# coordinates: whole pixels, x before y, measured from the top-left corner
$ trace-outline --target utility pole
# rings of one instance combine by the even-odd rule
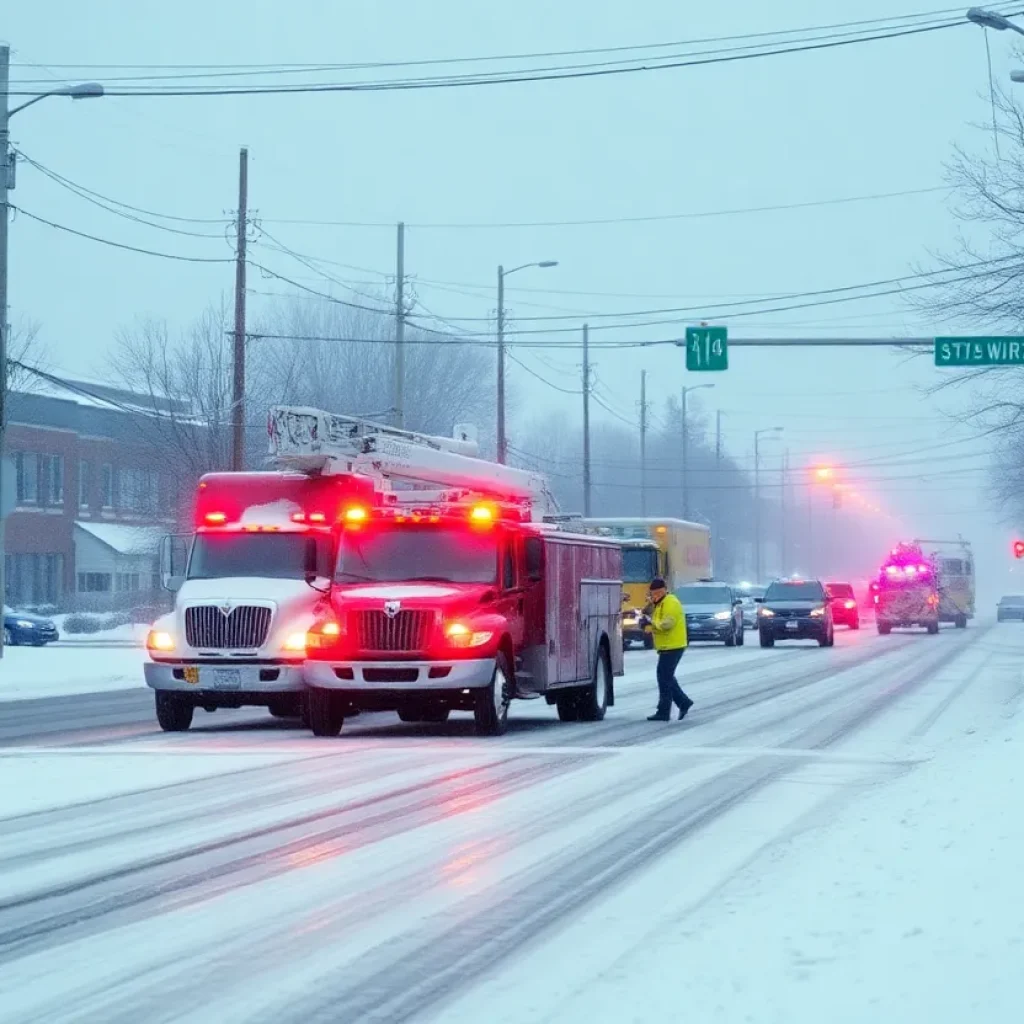
[[[583,324],[583,331],[583,475],[584,497],[584,515],[588,518],[591,514],[591,461],[589,401],[590,391],[589,335],[588,324]]]
[[[497,275],[497,400],[496,404],[497,420],[497,462],[505,465],[507,458],[506,420],[505,403],[505,354],[504,331],[504,280],[505,274],[503,266],[499,265]]]
[[[647,370],[641,370],[640,413],[640,468],[641,480],[640,491],[641,517],[647,517],[647,473],[646,450],[647,419],[646,384]]]
[[[404,241],[405,227],[403,222],[399,222],[397,226],[396,288],[395,329],[394,390],[394,423],[397,428],[404,428],[404,392],[405,370],[404,331],[405,325],[404,288]]]
[[[721,473],[722,443],[722,410],[716,410],[715,456],[715,498],[714,502],[715,514],[715,522],[712,537],[712,549],[715,574],[719,572],[721,550],[721,507],[722,484]]]
[[[681,448],[682,464],[682,519],[689,522],[689,492],[688,481],[689,473],[688,444],[687,399],[688,388],[683,387],[681,393],[681,414],[682,444]]]
[[[762,435],[781,433],[782,427],[758,429],[754,433],[754,470],[755,492],[755,578],[754,582],[759,585],[762,581],[762,548],[761,544],[762,524],[761,494],[760,487],[760,439]]]
[[[784,451],[781,473],[781,528],[780,532],[781,538],[781,574],[786,576],[788,563],[787,512],[787,485],[790,449]]]
[[[7,410],[6,403],[9,377],[7,359],[8,313],[7,288],[8,266],[8,191],[10,184],[10,162],[8,122],[9,68],[10,50],[7,45],[0,44],[0,501],[3,495],[4,455],[4,439]],[[3,514],[0,509],[0,607],[5,603],[5,539]],[[3,635],[0,629],[0,658],[3,658]]]
[[[246,147],[241,147],[239,157],[238,210],[236,245],[235,318],[233,355],[232,423],[232,451],[231,466],[234,471],[243,471],[245,462],[245,404],[246,290],[246,252],[248,221],[248,151]]]

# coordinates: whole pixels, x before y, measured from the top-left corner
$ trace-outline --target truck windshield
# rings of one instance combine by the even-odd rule
[[[187,579],[216,579],[232,577],[299,579],[304,578],[307,543],[313,537],[318,547],[318,573],[326,578],[330,576],[332,560],[332,545],[330,537],[324,534],[290,533],[222,533],[204,532],[196,535],[188,565]]]
[[[657,551],[653,549],[639,548],[624,548],[622,554],[622,578],[625,583],[648,583],[658,575]]]
[[[409,582],[418,581],[495,584],[497,569],[497,541],[494,531],[476,532],[466,528],[426,528],[419,529],[384,529],[344,532],[339,543],[335,580],[340,583],[367,582]]]

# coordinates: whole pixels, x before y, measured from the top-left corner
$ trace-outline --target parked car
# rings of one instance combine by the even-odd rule
[[[778,640],[814,639],[823,647],[831,647],[834,643],[834,628],[831,602],[822,583],[816,580],[786,580],[773,581],[759,603],[759,638],[762,647],[773,647]]]
[[[1001,598],[997,606],[997,621],[1001,622],[1006,621],[1024,621],[1024,595],[1006,595]]]
[[[826,583],[826,590],[831,602],[834,625],[846,625],[852,630],[860,630],[859,610],[853,586],[848,583]]]
[[[673,592],[683,605],[686,618],[688,640],[693,641],[708,640],[722,642],[727,646],[744,645],[744,633],[741,602],[738,595],[729,584],[706,580],[697,582],[686,584]]]
[[[3,609],[3,637],[5,646],[43,646],[59,639],[59,634],[53,620],[24,611],[17,611],[4,604]]]

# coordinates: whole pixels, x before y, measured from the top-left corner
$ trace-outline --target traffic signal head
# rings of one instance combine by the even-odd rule
[[[1024,558],[1024,540],[1015,540],[1013,543],[1013,554],[1016,559],[1020,559]]]

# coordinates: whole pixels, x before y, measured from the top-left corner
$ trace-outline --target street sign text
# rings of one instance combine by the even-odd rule
[[[934,346],[935,366],[965,367],[982,366],[1011,366],[1024,365],[1024,337],[936,337]]]
[[[687,327],[685,336],[686,354],[686,371],[723,371],[728,369],[728,350],[727,327]]]

